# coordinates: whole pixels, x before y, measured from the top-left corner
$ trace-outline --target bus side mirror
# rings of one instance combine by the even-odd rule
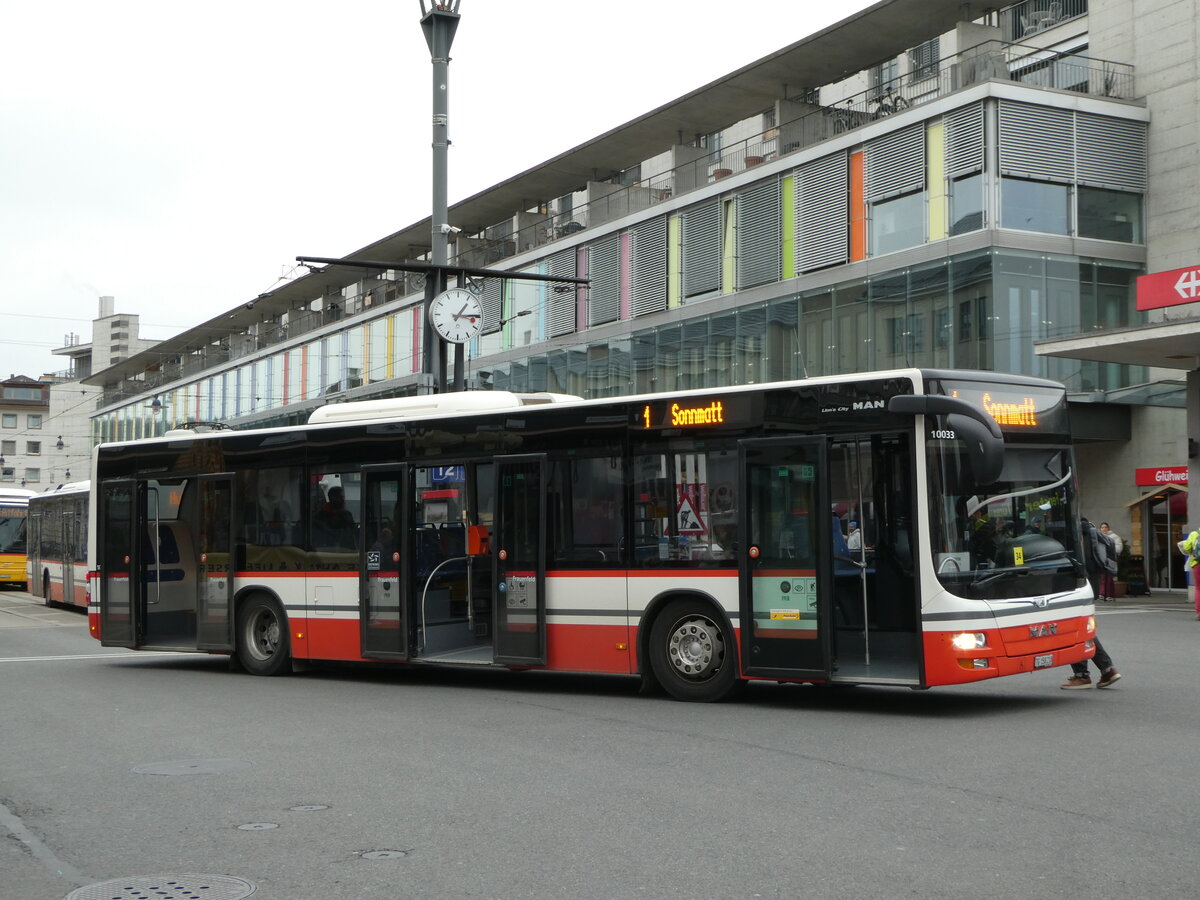
[[[943,415],[947,425],[963,443],[972,469],[972,473],[979,486],[994,484],[1000,476],[1004,460],[1004,439],[999,426],[991,416],[962,399],[940,395],[899,395],[889,399],[888,410],[893,413],[904,414]]]
[[[1004,447],[1003,440],[997,441],[984,424],[973,418],[957,414],[950,414],[945,417],[948,427],[953,430],[964,445],[974,478],[978,485],[985,486],[993,484],[999,479],[1004,463]]]
[[[467,539],[467,555],[472,556],[483,556],[490,555],[490,538],[487,526],[478,525],[468,526]]]

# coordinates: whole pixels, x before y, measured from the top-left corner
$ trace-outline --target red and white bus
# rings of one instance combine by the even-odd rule
[[[29,498],[36,494],[32,491],[15,488],[0,488],[0,587],[11,586],[22,590],[26,588],[27,519]]]
[[[95,459],[98,551],[89,627],[106,646],[233,653],[252,674],[282,674],[297,659],[635,674],[684,700],[720,700],[750,679],[932,688],[1083,661],[1094,653],[1094,602],[1079,560],[1078,512],[1064,388],[1050,381],[978,372],[911,369],[781,383],[596,400],[491,391],[327,405],[301,427],[204,433],[177,431],[157,439],[100,446]]]
[[[28,590],[32,595],[43,598],[45,605],[60,604],[83,609],[88,608],[88,531],[90,482],[84,481],[64,484],[31,498],[29,503]]]

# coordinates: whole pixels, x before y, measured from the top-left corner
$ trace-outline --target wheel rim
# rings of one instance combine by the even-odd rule
[[[691,681],[704,681],[712,677],[721,669],[725,655],[725,646],[721,630],[713,621],[704,617],[694,616],[679,621],[669,633],[666,650],[668,660],[678,676]]]
[[[279,648],[281,635],[280,622],[272,610],[264,606],[253,612],[247,621],[245,632],[245,644],[253,658],[264,661],[273,657]]]

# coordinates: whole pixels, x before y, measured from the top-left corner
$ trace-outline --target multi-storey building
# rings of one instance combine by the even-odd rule
[[[12,375],[0,383],[0,483],[24,487],[30,490],[41,490],[51,476],[46,466],[48,447],[45,425],[50,409],[49,397],[50,383],[25,376]],[[50,443],[55,439],[51,434]]]
[[[41,468],[43,482],[39,489],[87,477],[93,443],[91,417],[104,396],[101,388],[83,382],[95,373],[108,369],[153,346],[154,341],[140,337],[140,318],[137,314],[116,313],[114,297],[102,295],[99,299],[98,317],[91,323],[91,341],[81,341],[78,334],[67,334],[63,346],[51,352],[69,360],[69,369],[42,378],[50,383],[48,397],[49,409],[45,425],[49,435],[42,445],[44,462]]]
[[[1132,39],[1131,0],[1029,0],[986,14],[958,0],[896,0],[874,6],[451,207],[454,264],[585,279],[586,285],[490,279],[469,285],[483,297],[484,330],[467,348],[467,386],[606,396],[918,365],[991,369],[1058,378],[1071,389],[1089,514],[1123,524],[1133,468],[1184,459],[1183,390],[1141,360],[1117,363],[1039,356],[1034,342],[1087,336],[1144,323],[1133,302],[1136,276],[1196,244],[1196,224],[1169,211],[1199,174],[1194,158],[1181,178],[1176,157],[1157,155],[1160,126],[1193,135],[1198,100],[1180,94],[1154,50]],[[221,420],[235,426],[295,423],[326,402],[429,391],[422,278],[390,266],[429,259],[431,224],[426,218],[349,256],[379,266],[325,266],[88,378],[105,392],[92,426],[95,440],[137,438],[188,420]],[[1196,22],[1196,5],[1149,2],[1167,15]]]

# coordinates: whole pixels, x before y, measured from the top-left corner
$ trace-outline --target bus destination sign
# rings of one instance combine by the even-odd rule
[[[1050,384],[1005,384],[979,380],[932,378],[926,386],[929,393],[939,393],[964,400],[985,412],[1006,432],[1013,433],[1064,434],[1068,429],[1066,395],[1062,387]]]
[[[684,399],[656,401],[644,404],[638,411],[637,424],[644,429],[679,429],[701,431],[727,425],[744,424],[745,414],[741,403],[732,402],[727,398],[688,398]]]
[[[1032,397],[1024,397],[1016,402],[1006,402],[993,399],[990,393],[983,393],[982,402],[984,410],[995,419],[998,424],[1013,426],[1037,426],[1038,422],[1036,406]]]
[[[1020,428],[1035,429],[1042,425],[1041,417],[1047,409],[1046,401],[1052,398],[1036,396],[1038,391],[1024,392],[1001,391],[985,388],[965,388],[960,385],[948,391],[949,396],[963,399],[980,407],[1003,428]]]

